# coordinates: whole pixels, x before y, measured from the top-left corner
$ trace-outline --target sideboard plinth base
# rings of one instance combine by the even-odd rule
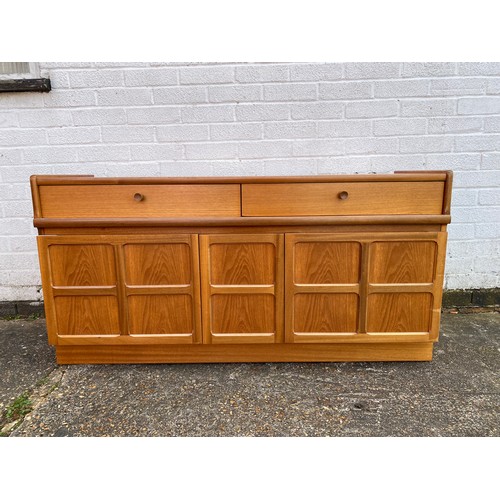
[[[100,364],[187,363],[265,362],[352,362],[389,361],[432,361],[433,342],[418,342],[420,343],[352,344],[307,344],[241,345],[183,345],[175,346],[167,345],[113,346],[107,345],[77,346],[56,346],[57,364]]]

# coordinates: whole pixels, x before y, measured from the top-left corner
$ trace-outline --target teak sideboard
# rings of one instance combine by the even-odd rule
[[[92,176],[32,176],[31,183],[49,342],[55,346],[58,363],[143,363],[432,360],[433,344],[438,340],[448,224],[450,220],[452,171],[425,171],[384,174],[293,177],[197,178],[96,178]]]

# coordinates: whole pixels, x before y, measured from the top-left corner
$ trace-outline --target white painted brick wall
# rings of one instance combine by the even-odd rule
[[[49,93],[2,93],[0,97],[0,300],[35,300],[41,297],[34,228],[32,227],[29,176],[35,174],[89,173],[101,176],[309,175],[344,173],[390,172],[396,169],[454,169],[455,179],[445,286],[451,288],[499,287],[500,223],[500,63],[236,63],[232,64],[98,63],[41,63],[42,76],[50,76],[53,90]]]

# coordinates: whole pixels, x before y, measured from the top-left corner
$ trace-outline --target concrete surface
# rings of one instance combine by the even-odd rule
[[[0,396],[4,410],[24,390],[30,391],[34,408],[17,427],[6,427],[5,410],[2,424],[4,434],[15,436],[500,436],[500,313],[478,314],[443,314],[441,336],[432,362],[403,363],[323,363],[168,365],[97,365],[56,367],[52,348],[46,345],[44,320],[0,322]]]

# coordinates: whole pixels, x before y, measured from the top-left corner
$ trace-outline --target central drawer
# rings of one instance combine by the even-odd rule
[[[161,217],[236,217],[241,215],[239,184],[195,184],[143,185],[52,185],[40,186],[40,199],[43,217],[62,218],[132,218]]]
[[[314,216],[341,215],[442,214],[444,182],[374,182],[318,183],[242,184],[242,216]]]

